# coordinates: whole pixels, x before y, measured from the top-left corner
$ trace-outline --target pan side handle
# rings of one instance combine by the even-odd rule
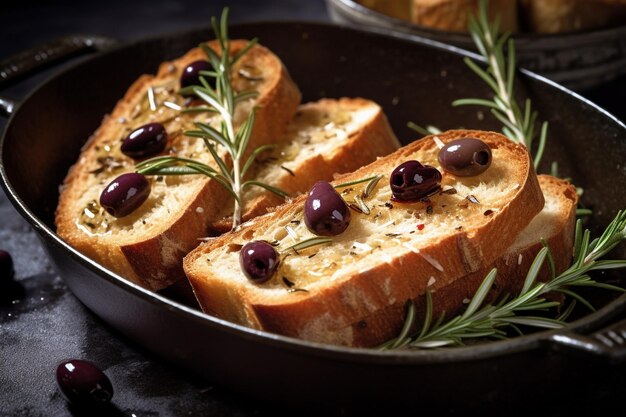
[[[557,333],[552,335],[548,340],[552,348],[561,352],[594,357],[607,361],[612,364],[622,363],[626,362],[626,318],[589,335],[581,335],[571,332]]]
[[[72,35],[62,37],[45,43],[0,60],[0,89],[4,89],[34,72],[39,71],[57,63],[79,55],[85,53],[102,51],[118,43],[116,40],[107,37],[84,35]],[[17,105],[17,101],[0,96],[0,115],[9,116]]]

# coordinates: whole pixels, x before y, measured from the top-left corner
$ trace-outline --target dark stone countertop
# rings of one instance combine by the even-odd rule
[[[14,257],[17,280],[24,290],[24,297],[18,302],[0,306],[0,416],[55,416],[84,415],[69,407],[57,389],[54,374],[56,364],[67,358],[81,358],[91,360],[107,371],[116,389],[114,400],[115,409],[106,410],[103,415],[148,416],[180,416],[195,415],[230,416],[276,415],[279,411],[258,407],[216,386],[210,385],[164,363],[147,351],[122,337],[83,306],[68,290],[53,268],[36,235],[0,191],[0,247],[10,252]],[[307,1],[290,0],[170,1],[157,2],[109,0],[105,2],[84,1],[79,4],[67,1],[54,2],[24,1],[1,6],[0,25],[3,41],[0,45],[0,58],[66,34],[86,33],[107,36],[122,40],[129,40],[207,25],[210,16],[218,15],[224,5],[231,5],[232,22],[259,20],[329,20],[323,0]],[[626,121],[626,108],[622,98],[626,96],[626,76],[583,94]],[[2,91],[7,96],[19,98],[58,67]],[[4,128],[5,120],[0,119],[0,128]]]

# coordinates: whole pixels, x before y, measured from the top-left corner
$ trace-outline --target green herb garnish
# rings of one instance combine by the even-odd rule
[[[593,311],[594,307],[584,298],[572,289],[579,287],[594,287],[623,292],[623,288],[594,280],[588,275],[592,271],[601,271],[626,267],[626,260],[604,260],[600,259],[626,238],[626,211],[620,211],[598,239],[590,240],[590,230],[583,231],[581,219],[577,221],[576,227],[574,251],[574,260],[570,268],[555,276],[552,258],[548,247],[544,246],[536,256],[526,276],[522,289],[519,294],[510,300],[504,299],[497,304],[484,304],[484,300],[498,274],[495,268],[486,276],[464,313],[444,322],[442,315],[437,323],[432,326],[433,306],[431,292],[426,292],[426,313],[420,331],[415,334],[409,334],[416,321],[415,306],[412,302],[409,306],[406,320],[400,335],[384,344],[381,349],[390,349],[402,347],[417,348],[430,348],[463,345],[466,340],[487,338],[502,339],[507,337],[506,330],[511,329],[521,334],[520,325],[531,327],[549,329],[561,328],[566,325],[566,320],[577,301]],[[534,315],[530,312],[546,311],[562,304],[557,301],[547,301],[544,295],[551,292],[559,292],[565,294],[574,300],[558,317],[552,318]],[[536,282],[537,275],[547,259],[552,273],[551,279],[546,282]]]
[[[493,115],[504,125],[503,133],[512,140],[524,145],[530,150],[535,136],[535,124],[537,117],[537,112],[533,110],[530,99],[525,100],[523,110],[517,103],[514,96],[514,85],[516,66],[515,44],[509,33],[499,34],[499,18],[490,24],[487,14],[487,8],[488,0],[480,0],[478,17],[470,18],[470,33],[474,42],[480,53],[487,62],[487,70],[483,69],[471,59],[466,57],[464,61],[468,67],[480,77],[492,89],[495,94],[491,100],[476,98],[467,98],[454,101],[452,106],[467,105],[475,105],[488,107]],[[541,161],[547,137],[548,122],[544,121],[541,126],[538,148],[533,158],[536,169]]]
[[[334,186],[334,188],[343,188],[367,182],[376,181],[377,183],[381,176],[377,175],[373,175],[375,176],[372,176],[347,182],[339,184]]]
[[[268,145],[257,148],[244,161],[254,123],[255,111],[251,111],[247,119],[236,130],[233,121],[237,103],[256,96],[257,92],[247,91],[236,93],[231,84],[231,73],[233,65],[257,42],[256,38],[248,42],[245,47],[232,56],[230,52],[230,41],[227,28],[228,9],[224,8],[219,24],[214,16],[211,21],[220,50],[220,55],[204,44],[200,45],[212,66],[214,71],[201,71],[200,81],[202,85],[186,87],[180,90],[180,94],[192,94],[202,100],[206,105],[188,108],[181,112],[217,112],[221,117],[220,129],[205,123],[195,122],[196,130],[184,132],[186,136],[201,138],[217,165],[217,169],[192,159],[173,156],[156,157],[137,164],[137,172],[146,175],[182,175],[201,174],[213,179],[223,186],[234,198],[233,229],[241,223],[242,192],[249,186],[260,186],[285,198],[286,193],[267,184],[257,181],[243,181],[244,176],[254,160],[262,152],[272,148]],[[215,89],[206,81],[209,76],[215,79]],[[220,155],[220,150],[226,150],[227,158]]]
[[[499,34],[499,18],[490,23],[487,14],[488,0],[480,0],[478,18],[472,16],[470,20],[470,33],[475,45],[487,64],[486,70],[482,68],[470,58],[463,58],[466,65],[475,73],[492,89],[495,94],[492,99],[470,98],[457,99],[452,104],[453,106],[470,105],[475,105],[489,108],[491,112],[503,125],[502,130],[505,136],[517,143],[523,144],[530,150],[536,135],[535,124],[538,114],[533,110],[530,98],[525,101],[522,109],[514,98],[514,86],[516,66],[515,44],[509,33]],[[539,166],[544,150],[547,138],[548,122],[544,121],[539,132],[538,147],[533,159],[535,168]],[[408,127],[423,135],[438,134],[442,131],[434,126],[421,126],[413,122],[409,122]]]
[[[332,238],[326,237],[314,237],[307,239],[297,243],[289,247],[281,252],[286,252],[293,249],[296,253],[300,250],[306,249],[307,248],[332,242]]]

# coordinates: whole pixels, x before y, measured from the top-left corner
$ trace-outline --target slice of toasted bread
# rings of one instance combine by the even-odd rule
[[[575,187],[565,181],[546,175],[539,175],[538,179],[545,198],[544,208],[517,237],[511,246],[492,264],[458,279],[446,286],[435,280],[429,288],[432,294],[433,317],[437,318],[442,314],[449,318],[461,313],[470,301],[488,273],[495,267],[498,271],[494,284],[486,297],[485,302],[496,302],[503,296],[515,296],[521,289],[527,273],[538,252],[543,248],[542,239],[548,245],[554,260],[555,273],[562,273],[572,262],[575,215],[578,198]],[[368,326],[360,328],[356,322],[352,327],[357,339],[356,346],[369,346],[376,345],[399,334],[406,310],[404,305],[396,304],[373,314],[366,319]],[[426,310],[425,294],[414,300],[419,324],[424,316]],[[537,277],[538,281],[545,281],[551,276],[548,262],[545,262]]]
[[[527,150],[497,133],[460,130],[426,137],[340,179],[342,183],[377,175],[384,175],[365,202],[370,209],[368,214],[353,212],[351,223],[345,232],[332,238],[332,243],[294,252],[289,246],[313,236],[302,221],[304,196],[268,215],[257,217],[240,229],[200,246],[185,258],[184,267],[202,309],[219,317],[254,328],[315,341],[346,345],[370,345],[389,337],[389,333],[374,335],[367,341],[362,340],[356,329],[370,326],[367,318],[378,312],[404,303],[421,295],[434,283],[445,286],[466,275],[490,265],[512,244],[516,237],[543,207],[544,200]],[[388,176],[398,165],[408,160],[415,160],[441,169],[437,159],[440,144],[464,137],[481,138],[491,149],[493,157],[490,168],[475,177],[458,177],[444,172],[442,182],[443,191],[425,201],[414,203],[392,202]],[[257,286],[246,279],[239,266],[239,249],[250,240],[264,240],[275,243],[282,254],[279,269],[270,281]],[[366,186],[362,184],[342,190],[345,201],[352,201]],[[387,322],[388,329],[398,324]]]
[[[334,175],[350,172],[398,149],[400,145],[389,125],[386,117],[380,107],[372,101],[360,98],[342,98],[338,100],[326,99],[301,105],[287,129],[286,137],[281,140],[282,145],[274,150],[271,154],[260,157],[260,161],[251,172],[250,177],[283,190],[293,197],[308,191],[317,180],[331,181]],[[243,195],[244,204],[242,217],[244,221],[265,213],[270,208],[284,203],[284,199],[273,193],[259,187],[250,187]],[[232,222],[232,204],[225,206],[221,216],[210,227],[218,234],[230,230]]]
[[[411,9],[411,22],[424,26],[446,31],[459,32],[468,32],[469,27],[470,17],[478,15],[478,0],[409,0],[412,2]],[[497,17],[499,17],[501,23],[500,30],[504,32],[518,32],[518,13],[517,0],[489,0],[487,13],[491,21]]]
[[[126,217],[116,218],[109,215],[98,204],[100,194],[105,186],[121,173],[134,171],[134,161],[120,152],[121,140],[133,130],[149,122],[161,122],[166,128],[169,140],[165,153],[196,159],[212,166],[217,166],[201,140],[185,136],[183,131],[195,129],[194,122],[201,121],[219,128],[220,118],[216,113],[180,113],[190,101],[177,93],[181,73],[189,63],[206,58],[201,48],[195,48],[180,58],[161,65],[156,76],[144,75],[133,84],[83,149],[78,161],[70,170],[63,185],[56,216],[57,233],[68,243],[89,257],[122,276],[140,285],[153,290],[164,288],[184,276],[182,269],[182,257],[197,245],[197,239],[206,235],[209,220],[222,209],[222,202],[227,200],[229,194],[218,183],[203,176],[151,177],[151,193],[147,201],[138,209]],[[257,106],[256,119],[248,149],[274,142],[281,137],[288,122],[295,112],[300,101],[300,93],[277,56],[262,46],[256,44],[233,67],[232,82],[235,91],[256,91],[258,95],[237,105],[234,120],[236,128],[246,119],[253,106]],[[246,46],[246,40],[231,41],[231,55]],[[217,42],[208,42],[209,47],[218,50]]]

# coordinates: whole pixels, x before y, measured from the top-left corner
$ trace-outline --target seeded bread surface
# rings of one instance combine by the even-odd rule
[[[333,99],[323,99],[316,102],[301,105],[288,126],[284,137],[281,141],[282,145],[269,154],[261,155],[251,171],[250,177],[278,188],[289,194],[292,198],[307,191],[318,180],[331,181],[335,175],[348,173],[372,162],[378,157],[386,155],[398,149],[400,145],[392,130],[381,108],[374,102],[361,98],[342,98],[337,100]],[[266,213],[269,209],[285,202],[283,197],[259,187],[250,187],[244,193],[243,222]],[[230,230],[232,222],[232,204],[225,206],[220,218],[210,226],[218,235]]]
[[[73,247],[121,276],[149,289],[156,290],[163,288],[183,277],[182,257],[196,246],[200,237],[207,236],[208,220],[215,217],[228,197],[227,192],[214,181],[202,176],[188,176],[150,177],[152,191],[147,201],[129,216],[118,219],[109,215],[98,204],[100,194],[107,184],[122,173],[134,171],[134,161],[120,152],[121,140],[133,130],[149,122],[163,122],[170,137],[165,153],[192,158],[216,167],[202,140],[184,136],[183,131],[195,129],[194,122],[201,121],[219,128],[220,118],[214,113],[181,113],[179,107],[187,107],[186,99],[177,93],[181,73],[189,63],[207,58],[201,48],[195,48],[180,58],[160,65],[157,75],[144,75],[135,82],[83,148],[79,160],[70,170],[63,184],[56,216],[57,233]],[[300,93],[277,56],[263,46],[255,45],[234,65],[232,77],[233,86],[236,91],[258,91],[258,97],[239,103],[234,117],[236,128],[246,119],[253,106],[257,107],[256,120],[248,149],[275,142],[281,135],[300,103]],[[241,50],[247,42],[243,40],[231,41],[231,54]],[[208,42],[209,47],[218,50],[216,42]]]
[[[425,293],[427,287],[435,282],[445,287],[460,278],[492,264],[514,241],[516,237],[543,208],[544,199],[526,149],[495,132],[458,130],[426,137],[340,179],[340,183],[380,174],[384,176],[365,203],[371,208],[370,215],[353,212],[350,226],[343,234],[333,237],[332,243],[295,252],[288,247],[313,236],[303,223],[303,196],[267,215],[255,218],[239,230],[202,245],[185,258],[184,267],[202,309],[221,318],[255,328],[314,341],[345,345],[372,345],[388,336],[379,334],[362,341],[354,328],[370,326],[367,319],[377,312],[400,305]],[[389,175],[399,163],[414,159],[442,170],[437,160],[439,146],[455,139],[471,136],[482,140],[492,149],[493,161],[489,169],[478,176],[462,178],[443,172],[442,192],[423,202],[401,203],[390,200]],[[250,240],[265,240],[274,243],[282,254],[280,267],[272,279],[261,285],[254,285],[244,277],[239,265],[239,249]],[[342,196],[349,203],[364,186],[343,190]],[[393,328],[394,323],[376,328]]]
[[[449,318],[461,313],[467,306],[488,273],[495,267],[498,271],[494,284],[485,299],[485,303],[494,303],[506,296],[514,297],[521,289],[527,273],[538,252],[544,247],[542,240],[549,246],[554,262],[555,273],[559,274],[568,268],[572,262],[575,215],[578,197],[574,186],[567,182],[547,175],[539,175],[538,178],[545,200],[544,208],[517,237],[508,249],[491,264],[456,280],[447,285],[433,280],[428,287],[431,292],[433,306],[432,311],[433,317],[437,318],[442,314]],[[370,346],[377,345],[398,335],[401,329],[406,312],[405,306],[398,303],[385,309],[376,312],[360,322],[350,325],[357,346]],[[420,326],[426,311],[426,303],[425,294],[415,299],[417,322]],[[545,262],[537,277],[537,281],[547,281],[550,276],[549,264]],[[548,294],[549,299],[562,299],[558,294]]]

